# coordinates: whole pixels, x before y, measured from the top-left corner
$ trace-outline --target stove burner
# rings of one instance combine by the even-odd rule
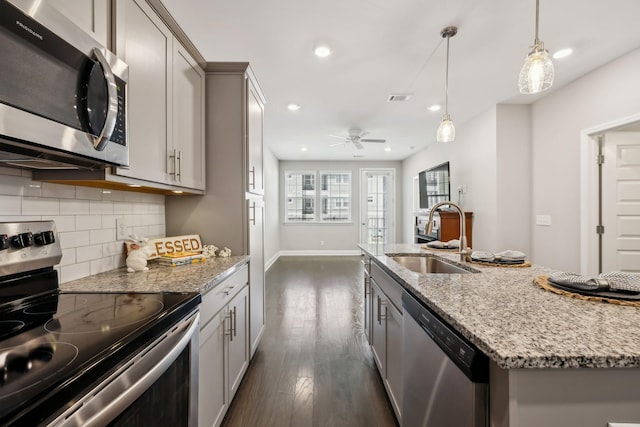
[[[9,335],[13,334],[21,329],[25,326],[25,322],[18,320],[0,320],[0,338]]]
[[[50,378],[67,367],[77,358],[79,351],[75,345],[64,342],[54,342],[47,340],[36,340],[22,345],[0,349],[0,401],[35,386],[42,386],[43,379]]]
[[[74,334],[95,333],[99,332],[106,333],[111,330],[138,323],[151,318],[161,312],[164,307],[161,294],[126,294],[120,295],[86,294],[88,299],[85,307],[57,315],[45,323],[44,327],[46,331],[58,334]]]
[[[58,301],[48,301],[32,305],[24,309],[23,313],[30,315],[43,315],[64,314],[64,312],[70,311],[75,309],[79,306],[86,306],[88,302],[87,297],[81,296],[83,297],[78,297],[73,300],[73,304],[68,307],[58,306]]]

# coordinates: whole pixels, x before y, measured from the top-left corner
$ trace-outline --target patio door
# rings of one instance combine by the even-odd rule
[[[360,214],[361,221],[360,234],[360,241],[369,244],[378,244],[395,243],[395,169],[361,169]]]

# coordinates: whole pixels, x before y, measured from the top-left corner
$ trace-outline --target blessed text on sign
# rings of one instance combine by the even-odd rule
[[[157,258],[164,255],[170,255],[183,252],[195,252],[200,253],[202,250],[202,244],[199,235],[184,235],[182,236],[178,236],[159,238],[153,239],[149,241],[149,246],[154,249],[154,253],[149,256],[149,259]]]

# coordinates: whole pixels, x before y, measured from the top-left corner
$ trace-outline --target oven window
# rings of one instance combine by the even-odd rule
[[[190,346],[187,346],[183,352],[162,376],[142,395],[114,420],[108,426],[141,426],[150,425],[183,426],[189,426],[190,392]]]

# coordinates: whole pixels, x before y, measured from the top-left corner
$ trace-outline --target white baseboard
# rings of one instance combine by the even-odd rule
[[[273,256],[265,263],[265,272],[277,261],[279,257],[284,256],[359,256],[361,253],[361,251],[357,249],[353,250],[290,250],[280,251]]]

